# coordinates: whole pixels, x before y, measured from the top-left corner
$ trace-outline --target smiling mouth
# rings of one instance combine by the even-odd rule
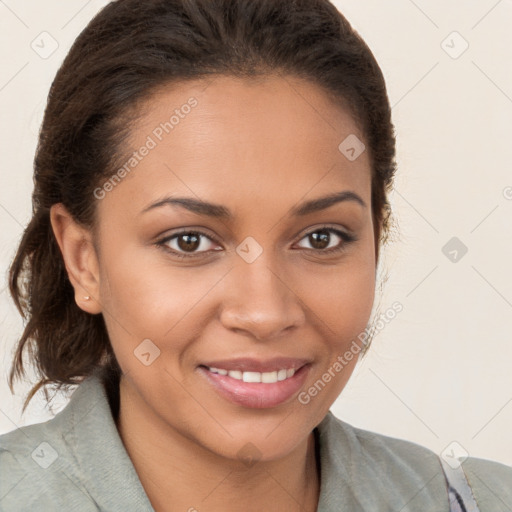
[[[220,368],[205,366],[210,372],[224,376],[228,376],[233,379],[249,383],[259,383],[270,384],[286,380],[294,376],[296,369],[292,368],[285,368],[269,372],[246,371],[234,370],[228,370]]]
[[[197,369],[211,387],[224,399],[239,406],[258,409],[277,407],[289,402],[302,388],[312,366],[309,361],[295,359],[283,358],[265,362],[259,362],[247,359],[240,359],[214,363],[217,365],[200,365]]]

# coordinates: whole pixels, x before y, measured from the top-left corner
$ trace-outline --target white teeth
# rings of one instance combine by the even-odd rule
[[[246,371],[244,372],[236,370],[230,371],[214,367],[208,367],[210,372],[228,376],[237,380],[242,380],[243,382],[254,383],[275,383],[279,381],[282,381],[293,376],[297,370],[294,369],[281,369],[277,371],[267,372],[256,372]]]
[[[243,375],[242,380],[245,382],[257,382],[255,383],[261,382],[261,380],[262,374],[258,372],[243,372]]]
[[[273,371],[275,372],[263,372],[261,375],[261,382],[266,383],[274,383],[278,381],[277,376],[277,371]]]

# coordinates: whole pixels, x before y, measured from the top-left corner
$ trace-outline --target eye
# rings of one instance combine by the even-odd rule
[[[156,245],[178,257],[183,258],[200,256],[207,252],[210,250],[219,250],[219,248],[215,249],[209,249],[211,243],[216,244],[218,243],[210,236],[198,231],[183,231],[164,238],[157,242]]]
[[[357,240],[355,236],[337,229],[325,226],[327,227],[321,227],[307,233],[301,240],[305,240],[313,246],[310,250],[316,252],[331,254],[345,249],[348,244]]]
[[[191,258],[204,256],[207,252],[222,250],[217,241],[211,236],[199,231],[191,230],[182,231],[166,237],[156,242],[156,245],[174,256],[180,258]],[[302,247],[307,250],[315,252],[317,254],[331,254],[344,250],[348,244],[357,240],[357,237],[353,235],[331,227],[325,226],[316,229],[307,233],[301,240],[305,240],[311,244],[312,248]],[[214,248],[210,248],[213,244]]]

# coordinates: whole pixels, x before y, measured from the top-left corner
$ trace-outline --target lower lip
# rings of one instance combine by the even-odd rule
[[[290,400],[302,387],[310,369],[310,365],[308,364],[296,371],[293,376],[284,380],[273,383],[248,383],[237,379],[211,372],[206,368],[202,366],[198,368],[205,376],[210,384],[224,397],[236,404],[251,408],[262,409],[276,407]]]

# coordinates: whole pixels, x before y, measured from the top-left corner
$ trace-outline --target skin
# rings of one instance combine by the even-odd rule
[[[81,308],[91,314],[103,313],[114,351],[122,369],[118,430],[154,509],[226,511],[243,502],[245,510],[314,511],[317,507],[320,485],[313,432],[348,381],[358,358],[354,358],[305,406],[295,397],[274,408],[256,409],[235,405],[218,394],[197,370],[201,362],[245,356],[263,359],[279,356],[307,358],[312,364],[303,391],[311,387],[367,326],[374,300],[377,248],[371,208],[371,167],[367,150],[352,163],[337,148],[350,133],[365,141],[352,117],[314,84],[292,77],[268,76],[258,82],[219,76],[208,85],[203,81],[189,82],[160,91],[145,104],[143,115],[131,131],[131,152],[144,144],[148,135],[193,95],[199,103],[110,193],[97,202],[99,225],[95,233],[75,223],[62,204],[53,206],[50,218]],[[223,205],[233,211],[233,221],[215,219],[172,206],[165,206],[140,214],[144,208],[167,195],[193,197]],[[344,201],[300,218],[289,213],[299,203],[349,189],[365,200],[366,208],[354,201]],[[155,243],[189,227],[205,233],[200,245],[187,251],[186,239],[167,241],[167,249],[187,254],[204,252],[198,258],[180,259]],[[343,246],[341,251],[328,255],[307,235],[327,225],[358,236],[349,244],[332,232],[328,247]],[[253,237],[264,251],[254,262],[248,264],[235,250],[247,236]],[[133,353],[144,339],[151,339],[161,354],[147,367]],[[256,461],[248,466],[238,454],[249,442],[257,449]]]

